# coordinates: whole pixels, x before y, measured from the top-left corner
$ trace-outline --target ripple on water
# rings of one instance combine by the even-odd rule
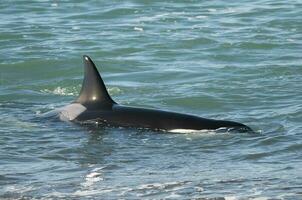
[[[79,199],[166,199],[298,199],[301,195],[301,88],[301,52],[302,13],[300,1],[258,0],[253,2],[239,1],[230,2],[193,0],[189,3],[177,1],[125,1],[121,2],[107,1],[36,1],[20,0],[16,2],[3,0],[0,5],[0,45],[0,198],[13,199]],[[65,123],[51,117],[42,118],[39,114],[65,105],[74,100],[80,91],[83,71],[82,56],[88,54],[96,61],[110,92],[118,102],[130,105],[143,106],[196,114],[201,116],[242,122],[257,130],[257,134],[248,134],[225,132],[203,132],[179,134],[101,126],[93,124],[80,124]]]

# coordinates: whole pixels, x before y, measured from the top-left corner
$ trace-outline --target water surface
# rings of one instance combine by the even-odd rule
[[[302,98],[301,86],[302,78],[302,3],[298,1],[263,0],[251,1],[166,1],[75,1],[21,0],[17,1],[3,0],[0,6],[0,114],[0,199],[19,199],[35,198],[54,199],[60,198],[69,199],[131,199],[158,199],[211,198],[240,199],[302,199],[302,163],[301,159],[302,143]],[[90,126],[81,126],[52,119],[40,118],[41,114],[67,104],[76,98],[80,89],[83,75],[82,54],[90,55],[98,66],[111,95],[117,102],[127,105],[149,107],[194,114],[203,117],[239,121],[252,127],[258,134],[203,132],[191,134],[169,134],[144,130]]]

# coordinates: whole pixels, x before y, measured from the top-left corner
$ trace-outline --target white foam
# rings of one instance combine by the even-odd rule
[[[81,185],[85,187],[89,187],[93,185],[97,182],[101,181],[104,179],[101,177],[101,173],[97,172],[92,172],[88,174],[87,174],[85,178],[85,182],[81,184]]]
[[[199,19],[203,19],[208,17],[209,16],[199,15],[194,18]]]
[[[176,133],[194,133],[199,132],[199,130],[187,129],[171,129],[173,130],[169,130],[169,132]]]
[[[220,134],[223,133],[227,133],[228,131],[228,129],[224,128],[220,128],[215,130],[205,129],[200,130],[190,129],[176,129],[168,130],[168,132],[175,133],[192,134],[205,134],[210,135],[220,133]]]
[[[142,31],[140,32],[144,31],[144,29],[140,27],[134,27],[134,30],[138,31]]]
[[[73,193],[73,195],[80,196],[87,196],[98,195],[106,193],[110,193],[114,190],[112,189],[101,189],[103,190],[98,189],[96,190],[78,190]]]
[[[237,200],[238,198],[234,196],[227,196],[223,198],[226,200]]]
[[[73,96],[77,94],[75,93],[70,91],[70,88],[66,88],[58,87],[53,90],[46,89],[42,90],[41,91],[41,92],[46,93],[50,93],[58,95],[67,96]],[[72,90],[76,91],[76,88],[72,88]]]
[[[92,178],[96,177],[100,175],[100,173],[94,172],[91,173],[86,175],[86,179],[91,178]]]
[[[110,87],[112,88],[108,88],[108,91],[110,95],[114,95],[122,93],[122,90],[120,88],[116,87]]]
[[[172,191],[177,190],[178,190],[184,186],[186,184],[190,182],[183,181],[181,182],[176,181],[172,182],[160,183],[144,184],[137,187],[138,190],[142,190],[159,189],[163,189]]]
[[[60,119],[64,121],[71,121],[77,118],[80,114],[84,112],[87,108],[85,107],[81,104],[77,103],[73,103],[73,104],[68,105],[62,108],[58,109],[59,113]]]

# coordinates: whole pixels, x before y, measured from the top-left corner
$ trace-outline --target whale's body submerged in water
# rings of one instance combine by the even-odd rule
[[[58,110],[61,119],[71,121],[82,121],[91,120],[102,123],[115,126],[145,128],[155,130],[164,130],[168,131],[181,130],[214,130],[222,128],[239,130],[240,131],[252,131],[249,127],[243,124],[236,122],[220,120],[207,119],[191,115],[159,110],[133,107],[124,106],[119,104],[112,100],[100,75],[95,65],[87,55],[83,57],[84,62],[85,74],[80,94],[76,101]]]

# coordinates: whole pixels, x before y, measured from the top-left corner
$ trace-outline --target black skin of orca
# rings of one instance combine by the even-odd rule
[[[232,129],[244,132],[252,132],[252,129],[245,125],[237,122],[229,121],[208,119],[191,115],[159,110],[124,106],[117,104],[110,96],[102,79],[94,63],[88,56],[84,55],[83,57],[85,73],[81,91],[79,97],[74,103],[78,103],[86,107],[86,110],[75,118],[75,121],[95,120],[113,126],[130,127],[145,128],[155,130],[189,129],[194,130],[215,130],[221,128]]]

